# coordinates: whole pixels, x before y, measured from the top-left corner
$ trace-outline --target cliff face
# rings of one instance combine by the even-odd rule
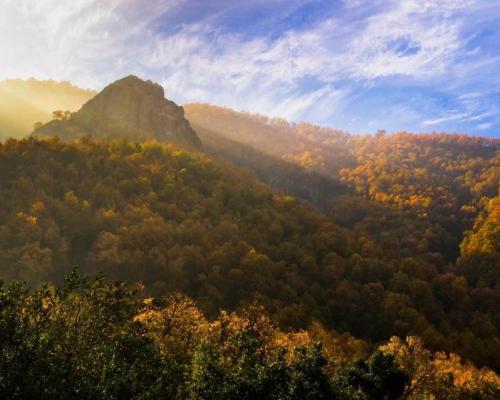
[[[144,81],[134,76],[128,76],[109,85],[94,97],[84,104],[80,110],[65,121],[53,121],[36,130],[34,135],[56,135],[68,140],[76,135],[87,134],[97,137],[109,137],[113,138],[122,137],[138,140],[154,139],[160,141],[169,141],[188,144],[195,147],[200,147],[201,143],[197,135],[185,118],[183,108],[164,98],[164,89],[159,85],[150,81]]]

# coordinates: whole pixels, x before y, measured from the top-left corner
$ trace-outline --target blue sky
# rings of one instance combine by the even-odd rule
[[[13,77],[68,80],[80,86],[100,89],[111,81],[132,73],[158,82],[165,87],[167,97],[179,103],[207,102],[296,121],[305,120],[358,133],[371,133],[379,129],[419,132],[444,131],[500,137],[500,1],[496,0],[75,0],[64,2],[57,0],[0,0],[0,79]]]

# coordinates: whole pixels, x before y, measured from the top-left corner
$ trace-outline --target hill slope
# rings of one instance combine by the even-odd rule
[[[308,124],[296,125],[206,105],[187,106],[187,113],[205,143],[205,152],[253,170],[259,178],[281,190],[320,205],[328,217],[288,196],[278,195],[236,166],[160,144],[128,142],[123,138],[171,142],[199,149],[199,140],[179,107],[164,98],[162,88],[132,76],[112,84],[74,114],[62,114],[36,131],[40,136],[59,135],[73,143],[64,144],[56,140],[7,141],[0,149],[0,232],[0,273],[6,280],[22,278],[34,283],[47,278],[57,282],[76,264],[88,272],[102,271],[116,278],[144,282],[151,293],[161,294],[180,289],[198,301],[208,315],[214,315],[221,306],[232,310],[258,299],[284,327],[304,327],[316,319],[329,327],[376,342],[392,335],[419,334],[432,349],[453,349],[477,362],[499,368],[499,323],[496,317],[498,300],[497,202],[492,200],[498,187],[498,141],[452,135],[385,135],[358,137]],[[95,143],[88,135],[106,140]]]
[[[357,231],[359,237],[366,239],[366,246],[385,247],[384,252],[412,255],[426,255],[442,265],[457,258],[464,231],[471,228],[474,220],[485,204],[483,197],[491,198],[497,195],[500,182],[500,140],[441,134],[416,135],[403,132],[394,135],[358,136],[305,123],[297,124],[204,104],[185,105],[187,116],[207,143],[211,142],[210,151],[216,155],[248,167],[268,183],[314,202],[327,210],[335,221]],[[267,163],[269,171],[262,171],[262,157],[256,154],[264,154],[281,162],[285,161],[303,169],[304,173],[324,176],[333,190],[324,192],[316,198],[304,195],[307,182],[301,190],[296,180],[291,185],[289,180],[272,180],[281,171],[280,164]],[[235,152],[248,154],[240,162]],[[348,196],[342,186],[350,188]]]

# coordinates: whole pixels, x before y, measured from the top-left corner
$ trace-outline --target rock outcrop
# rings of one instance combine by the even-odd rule
[[[122,137],[134,140],[153,140],[186,144],[196,147],[200,147],[201,143],[197,135],[185,117],[183,108],[165,98],[163,88],[159,85],[150,81],[144,81],[135,76],[128,76],[109,85],[86,103],[82,107],[79,111],[66,118],[52,121],[37,129],[33,134],[39,136],[58,135],[65,139],[69,139],[86,134],[96,137],[107,138],[118,138]]]

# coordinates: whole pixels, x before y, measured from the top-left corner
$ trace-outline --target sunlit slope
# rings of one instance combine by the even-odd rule
[[[339,130],[321,127],[305,122],[295,124],[279,118],[272,118],[262,115],[236,111],[228,108],[216,106],[209,104],[194,103],[184,105],[186,116],[192,124],[198,127],[207,129],[223,137],[251,146],[260,151],[300,165],[306,169],[329,174],[336,172],[343,167],[354,165],[355,162],[346,143],[351,139],[349,134]]]
[[[76,111],[89,99],[95,94],[92,90],[81,89],[66,82],[47,81],[11,79],[0,81],[0,140],[9,137],[21,137],[31,133],[36,122],[47,122],[51,119],[53,110],[65,110]]]
[[[253,170],[260,178],[279,189],[310,200],[324,208],[329,202],[332,216],[337,222],[356,230],[358,237],[365,241],[365,248],[384,248],[384,254],[396,254],[400,257],[423,255],[434,263],[441,265],[458,257],[460,244],[465,230],[472,228],[474,219],[488,201],[481,199],[495,197],[499,188],[498,166],[500,162],[500,140],[441,133],[417,134],[401,132],[390,135],[354,135],[305,123],[295,124],[282,120],[206,104],[187,104],[185,108],[187,117],[198,131],[204,134],[202,140],[210,145],[212,153]],[[298,180],[274,179],[283,174],[283,166],[265,162],[254,152],[264,153],[280,161],[290,163],[310,173],[317,174],[350,188],[351,195],[340,199],[338,190],[330,191],[330,199],[302,195],[309,184],[304,185]],[[244,157],[236,154],[243,145],[253,150],[245,150]]]

